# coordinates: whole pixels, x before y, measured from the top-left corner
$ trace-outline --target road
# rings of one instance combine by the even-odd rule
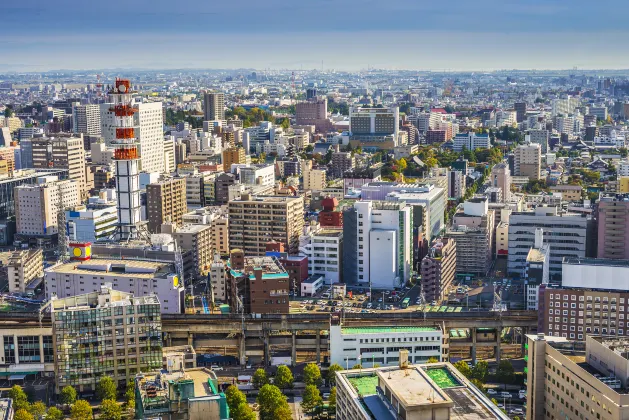
[[[301,420],[305,419],[305,416],[302,410],[301,404],[302,400],[302,397],[294,397],[291,402],[290,398],[289,401],[289,405],[291,409],[293,418],[295,420]]]

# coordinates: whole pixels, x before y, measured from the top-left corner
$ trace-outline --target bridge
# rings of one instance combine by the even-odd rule
[[[328,355],[329,344],[328,339],[331,316],[340,317],[343,326],[436,326],[443,330],[445,339],[444,348],[468,351],[471,359],[475,360],[477,349],[492,350],[496,360],[500,358],[502,329],[517,327],[523,335],[537,329],[538,312],[534,311],[476,311],[445,313],[396,311],[375,313],[349,313],[344,315],[316,313],[246,315],[230,314],[226,315],[200,314],[162,314],[162,329],[165,346],[191,345],[199,352],[215,353],[237,357],[241,364],[251,361],[269,364],[273,355],[289,355],[294,365],[299,360],[322,362],[322,356]],[[51,327],[50,315],[46,314],[40,319],[37,313],[13,312],[0,314],[0,329],[19,329],[29,327]],[[450,337],[450,330],[465,330],[467,334],[459,338]]]

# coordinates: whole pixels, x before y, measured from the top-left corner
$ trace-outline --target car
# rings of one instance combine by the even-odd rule
[[[216,371],[224,371],[224,368],[220,366],[216,365],[211,365],[211,370]]]
[[[330,397],[330,393],[324,393],[323,392],[322,397],[324,400],[328,400]]]
[[[520,390],[518,395],[520,399],[525,399],[526,397],[526,391],[524,391]]]
[[[508,392],[501,392],[500,395],[501,398],[512,398],[512,395]]]
[[[433,300],[430,305],[432,306],[436,306],[437,304],[438,303],[434,300]]]
[[[380,303],[384,300],[381,298],[379,298],[378,301]]]
[[[522,415],[524,414],[524,410],[521,408],[514,408],[510,410],[509,413],[513,415]]]
[[[372,303],[368,303],[367,305],[367,309],[371,309],[373,307]]]
[[[504,405],[502,403],[498,403],[500,404],[497,404],[497,407],[500,409],[505,409]]]
[[[490,395],[496,395],[498,394],[496,390],[492,388],[488,388],[490,389],[487,389],[487,394]]]
[[[246,364],[246,369],[252,369],[252,365],[250,364]]]

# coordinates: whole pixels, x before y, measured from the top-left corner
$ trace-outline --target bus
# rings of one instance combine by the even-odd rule
[[[410,299],[411,298],[407,297],[402,301],[401,306],[402,309],[408,308],[408,307],[410,303]]]

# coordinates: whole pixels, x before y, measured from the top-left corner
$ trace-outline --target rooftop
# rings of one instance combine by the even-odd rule
[[[548,254],[548,248],[547,246],[539,249],[535,248],[530,249],[526,260],[529,262],[544,262],[547,254]]]
[[[629,260],[613,259],[594,258],[580,257],[564,257],[563,264],[583,265],[602,266],[625,267],[629,267]]]
[[[436,327],[422,327],[408,326],[410,327],[402,326],[393,326],[391,327],[344,327],[340,330],[342,334],[377,334],[406,333],[429,332],[437,332],[441,330]]]
[[[123,277],[145,278],[164,277],[175,272],[174,267],[172,263],[143,260],[127,259],[123,260],[117,259],[91,259],[87,261],[72,261],[47,268],[46,272],[69,274],[103,275]]]

